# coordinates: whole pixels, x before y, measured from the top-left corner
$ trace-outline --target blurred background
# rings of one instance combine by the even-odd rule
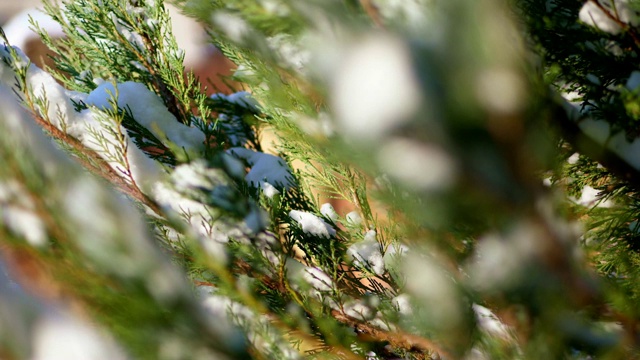
[[[228,86],[229,81],[224,81],[220,78],[231,75],[234,65],[222,55],[220,51],[207,42],[207,35],[202,26],[194,19],[184,16],[173,5],[168,5],[172,20],[174,32],[178,43],[185,52],[185,64],[186,70],[192,70],[202,81],[203,86],[207,86],[207,93],[212,94],[218,92],[228,93],[232,90]],[[37,9],[42,5],[42,0],[26,0],[22,1],[10,0],[0,0],[0,24],[4,29],[11,44],[19,47],[41,68],[45,65],[52,66],[52,61],[46,56],[52,54],[42,43],[36,33],[30,29],[29,19],[30,15],[35,20],[54,37],[63,35],[59,26]]]

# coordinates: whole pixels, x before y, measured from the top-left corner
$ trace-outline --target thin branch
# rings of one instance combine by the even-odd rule
[[[428,339],[415,335],[398,331],[392,332],[384,331],[345,314],[337,310],[333,310],[331,313],[334,318],[340,322],[354,328],[358,333],[365,334],[373,340],[381,342],[387,341],[394,347],[404,349],[409,351],[434,352],[448,359],[453,359],[455,358],[440,346]]]
[[[604,6],[597,0],[589,0],[597,6],[607,17],[613,21],[623,29],[627,31],[633,39],[637,49],[640,50],[640,38],[634,28],[627,23],[621,21],[618,14],[617,9],[615,9],[615,15],[610,12],[609,9]]]
[[[371,19],[376,26],[380,28],[384,28],[384,24],[379,10],[372,0],[360,0],[360,3],[362,7],[367,14]]]
[[[560,129],[564,138],[576,151],[589,157],[603,166],[610,172],[622,180],[626,181],[630,187],[640,191],[640,170],[636,169],[614,152],[602,144],[600,144],[586,135],[579,127],[577,122],[571,119],[565,110],[559,105],[555,105],[553,117]]]
[[[435,352],[448,358],[453,358],[440,346],[428,339],[422,337],[407,333],[395,331],[384,331],[362,321],[349,316],[338,310],[334,310],[330,313],[337,321],[352,328],[356,329],[359,333],[368,336],[368,341],[385,342],[389,342],[393,347],[402,349],[413,352]],[[296,293],[291,288],[265,275],[255,273],[252,269],[251,265],[241,260],[236,260],[235,264],[238,270],[243,274],[251,276],[257,279],[270,289],[278,291],[287,297],[291,296],[291,292]],[[305,310],[308,316],[315,317],[312,312]]]
[[[80,156],[76,157],[81,164],[86,168],[91,170],[95,173],[104,178],[116,186],[119,190],[141,203],[147,206],[157,214],[161,215],[163,212],[158,204],[146,195],[136,186],[128,182],[113,169],[98,153],[87,148],[77,139],[57,128],[39,114],[34,108],[33,104],[27,90],[25,96],[29,108],[29,112],[38,125],[48,132],[52,137],[61,141],[69,146],[75,151],[82,154],[87,157]]]

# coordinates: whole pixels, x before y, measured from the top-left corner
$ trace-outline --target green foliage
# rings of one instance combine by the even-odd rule
[[[54,300],[56,319],[45,310],[44,301],[11,286],[9,276],[0,277],[0,357],[37,358],[43,352],[55,357],[75,348],[63,342],[72,322],[96,339],[76,346],[87,359],[93,350],[105,358],[191,359],[406,358],[636,358],[639,280],[638,118],[637,19],[633,1],[474,1],[303,1],[286,0],[176,1],[185,12],[203,21],[213,42],[237,67],[231,79],[247,90],[207,97],[194,75],[184,70],[184,55],[173,37],[168,12],[160,0],[77,0],[45,4],[46,12],[62,25],[67,38],[55,41],[34,23],[44,42],[55,52],[56,68],[42,71],[10,44],[0,46],[0,83],[3,104],[0,140],[0,236],[7,255],[19,253],[40,265],[78,309],[64,309]],[[41,135],[41,129],[59,145],[55,148]],[[265,143],[265,133],[275,133],[274,144]],[[336,212],[326,199],[343,205]],[[59,330],[45,332],[47,322]]]

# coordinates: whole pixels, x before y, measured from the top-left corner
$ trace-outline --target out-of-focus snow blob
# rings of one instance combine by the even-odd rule
[[[118,360],[127,358],[121,350],[110,340],[98,333],[95,329],[90,326],[68,318],[50,316],[42,319],[36,326],[34,336],[34,349],[33,360],[53,360],[57,359],[74,360],[83,360],[87,359],[104,360]]]
[[[640,86],[640,71],[635,70],[631,73],[626,83],[626,87],[630,90],[633,91],[637,90]]]
[[[628,0],[601,0],[597,2],[589,0],[585,2],[579,13],[579,19],[583,22],[600,30],[612,34],[618,34],[624,29],[619,22],[632,25],[638,25],[638,15],[630,6]],[[602,8],[599,5],[606,9],[606,13]]]
[[[12,17],[10,21],[6,23],[3,27],[7,39],[11,45],[24,49],[31,40],[39,40],[39,35],[30,28],[30,18],[52,38],[60,37],[64,37],[65,35],[59,23],[55,21],[48,15],[38,8],[29,8]]]
[[[481,104],[488,110],[496,113],[505,115],[512,114],[522,109],[525,102],[526,90],[524,82],[518,73],[508,68],[494,68],[488,69],[481,72],[476,80],[476,91],[477,97]]]
[[[506,325],[489,309],[483,306],[477,304],[473,304],[472,308],[476,316],[476,320],[478,324],[479,329],[493,336],[507,340],[507,339],[511,339],[511,329]]]
[[[383,258],[383,255],[380,249],[380,245],[376,239],[376,231],[370,230],[365,235],[364,239],[351,245],[346,252],[353,258],[355,264],[361,267],[370,267],[376,275],[380,275],[384,274],[385,270]]]
[[[362,219],[360,215],[357,211],[351,211],[345,215],[345,220],[346,218],[347,222],[353,225],[359,225],[362,223]]]
[[[417,303],[420,303],[423,311],[427,311],[431,320],[435,326],[450,327],[455,327],[461,319],[460,303],[457,301],[459,295],[452,279],[433,259],[429,259],[413,254],[407,258],[404,264],[404,269],[406,274],[413,274],[406,278],[406,288],[408,292],[415,296]]]
[[[600,191],[588,185],[583,188],[580,198],[575,202],[578,204],[586,207],[590,207],[597,206],[595,207],[609,208],[615,204],[609,199],[605,200],[606,201],[601,201],[599,197]]]
[[[420,190],[436,190],[446,188],[453,183],[457,171],[454,160],[446,151],[434,145],[427,144],[423,144],[407,139],[399,138],[395,138],[384,144],[378,155],[378,161],[382,171],[410,186]]]
[[[349,52],[337,70],[331,89],[331,103],[339,124],[347,136],[355,138],[370,139],[378,138],[391,129],[403,124],[417,111],[421,101],[421,90],[413,70],[408,46],[396,38],[378,34],[363,39]]]

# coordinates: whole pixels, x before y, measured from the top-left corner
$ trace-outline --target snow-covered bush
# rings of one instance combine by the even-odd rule
[[[433,0],[182,0],[174,3],[206,25],[212,41],[238,67],[229,84],[237,91],[207,96],[199,80],[183,68],[184,53],[173,38],[169,16],[161,0],[65,0],[45,3],[45,12],[61,26],[54,41],[35,21],[33,27],[55,54],[56,69],[40,69],[5,37],[0,47],[0,239],[0,357],[13,359],[265,359],[331,358],[354,359],[631,358],[638,355],[638,216],[640,86],[638,8],[635,1]],[[273,144],[266,140],[265,131],[275,134]]]

